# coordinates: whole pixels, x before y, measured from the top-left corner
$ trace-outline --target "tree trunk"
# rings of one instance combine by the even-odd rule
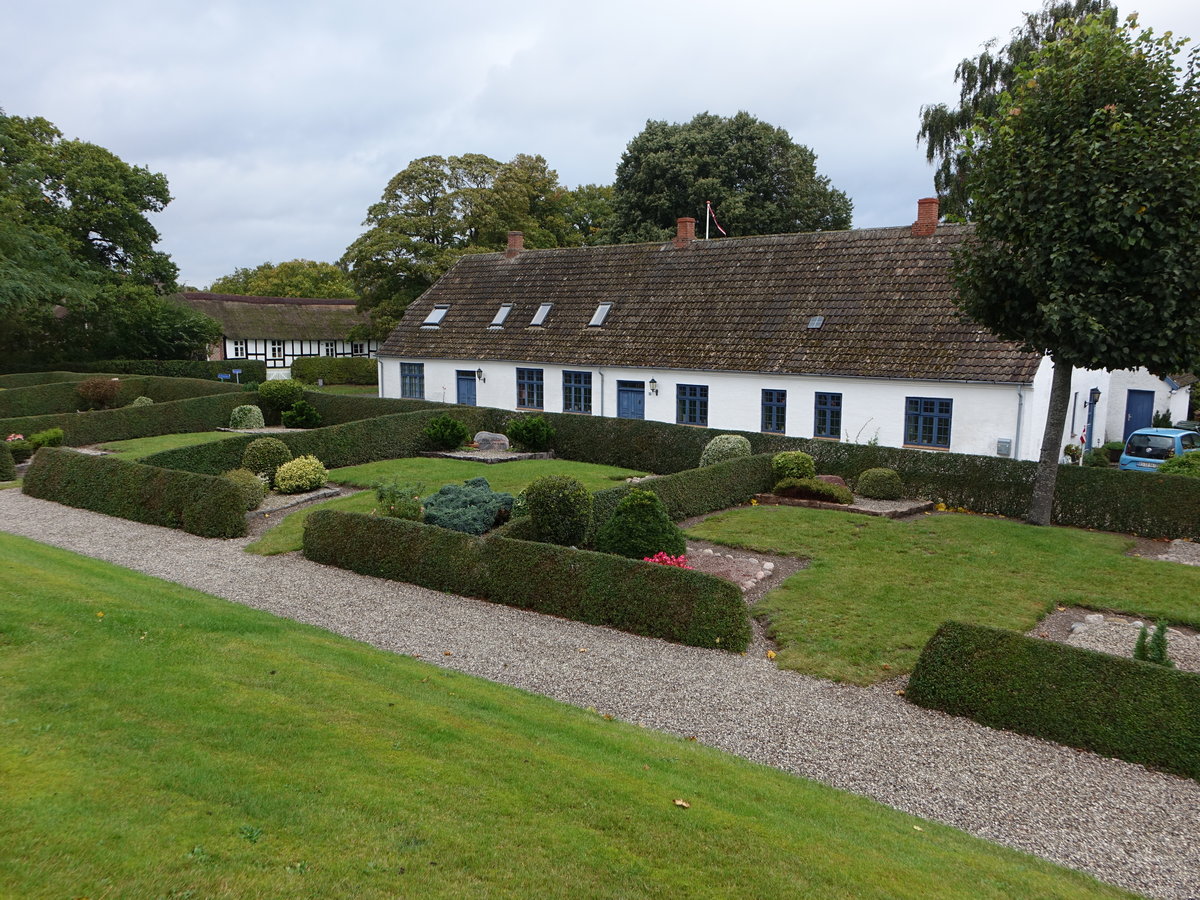
[[[1054,362],[1052,382],[1045,427],[1028,520],[1029,525],[1051,525],[1054,494],[1067,410],[1069,404],[1073,367],[1064,363]]]

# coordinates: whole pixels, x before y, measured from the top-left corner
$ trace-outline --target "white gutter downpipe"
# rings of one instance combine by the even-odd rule
[[[597,369],[597,373],[600,378],[600,409],[599,414],[602,418],[605,414],[604,411],[605,407],[604,403],[605,385],[605,377],[603,372],[601,369]]]
[[[1022,458],[1020,454],[1024,407],[1024,389],[1018,386],[1017,393],[1018,405],[1016,423],[1016,431],[1014,443],[1013,460],[1019,460]]]

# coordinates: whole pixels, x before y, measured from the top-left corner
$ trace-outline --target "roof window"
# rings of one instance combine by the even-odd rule
[[[817,315],[810,318],[808,322],[807,328],[815,330],[822,328],[824,321],[824,316]]]
[[[435,327],[439,326],[447,313],[449,308],[449,304],[438,304],[432,308],[422,323],[422,326]]]
[[[602,326],[613,304],[609,302],[601,302],[598,306],[592,318],[588,324],[590,328]]]
[[[544,325],[546,319],[553,305],[552,303],[542,303],[533,317],[530,323],[531,326],[540,326]]]
[[[490,324],[489,328],[501,328],[506,320],[512,308],[512,303],[502,303],[496,313]]]

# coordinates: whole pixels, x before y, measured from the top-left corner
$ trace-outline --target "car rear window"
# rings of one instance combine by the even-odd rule
[[[1172,437],[1159,435],[1135,435],[1130,436],[1126,450],[1127,455],[1151,459],[1166,459],[1173,455],[1174,441]]]

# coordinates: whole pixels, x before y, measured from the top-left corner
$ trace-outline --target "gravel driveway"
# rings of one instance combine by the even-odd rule
[[[1200,783],[909,706],[887,689],[840,685],[780,670],[768,659],[685,647],[323,567],[293,555],[263,558],[241,552],[247,539],[214,540],[65,507],[0,490],[0,529],[121,565],[394,651],[682,736],[957,827],[988,840],[1021,849],[1150,896],[1200,899]]]

